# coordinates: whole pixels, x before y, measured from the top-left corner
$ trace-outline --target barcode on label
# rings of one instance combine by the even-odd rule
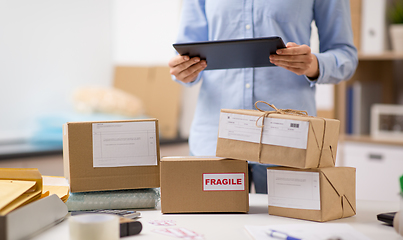
[[[295,128],[299,128],[299,124],[295,123],[290,123],[290,127]]]

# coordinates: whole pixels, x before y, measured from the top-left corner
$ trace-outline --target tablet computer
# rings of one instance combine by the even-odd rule
[[[285,48],[285,45],[281,38],[277,36],[272,37],[260,38],[240,39],[217,41],[196,42],[188,43],[181,43],[173,44],[173,46],[180,55],[187,55],[191,57],[199,57],[202,59],[207,61],[207,66],[205,70],[221,69],[240,68],[261,67],[276,66],[270,62],[269,55],[274,54],[278,48]]]

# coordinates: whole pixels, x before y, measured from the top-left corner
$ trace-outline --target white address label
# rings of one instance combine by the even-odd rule
[[[245,189],[245,174],[243,173],[206,173],[204,174],[203,175],[203,191],[244,191]]]
[[[298,171],[276,170],[267,169],[269,207],[270,206],[299,209],[316,210],[321,210],[320,197],[320,191],[319,172],[304,172]]]
[[[302,121],[289,119],[269,118],[265,118],[262,140],[263,144],[303,149],[307,148],[308,133],[309,127],[309,121]],[[256,123],[259,117],[257,116],[244,115],[240,114],[226,113],[222,112],[220,116],[219,133],[219,137],[228,139],[259,143],[260,141],[261,130],[260,126],[262,125],[262,119],[261,117],[256,125]]]

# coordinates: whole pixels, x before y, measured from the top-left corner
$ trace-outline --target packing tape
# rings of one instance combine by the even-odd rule
[[[69,219],[70,236],[70,240],[118,240],[120,237],[119,218],[117,215],[107,214],[84,214],[80,215],[72,216]]]

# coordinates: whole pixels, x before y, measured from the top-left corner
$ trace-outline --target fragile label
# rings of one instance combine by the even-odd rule
[[[203,175],[203,191],[244,191],[245,189],[245,174],[243,173],[206,173],[204,174]]]
[[[320,210],[320,195],[319,172],[304,172],[298,171],[276,170],[267,169],[268,190],[269,206],[299,209]]]
[[[309,127],[309,122],[289,119],[272,118],[265,118],[261,143],[271,145],[289,147],[303,149],[307,148],[308,133]],[[219,133],[219,138],[223,138],[235,140],[259,143],[262,129],[257,126],[262,126],[262,118],[255,116],[221,112],[220,116]]]

